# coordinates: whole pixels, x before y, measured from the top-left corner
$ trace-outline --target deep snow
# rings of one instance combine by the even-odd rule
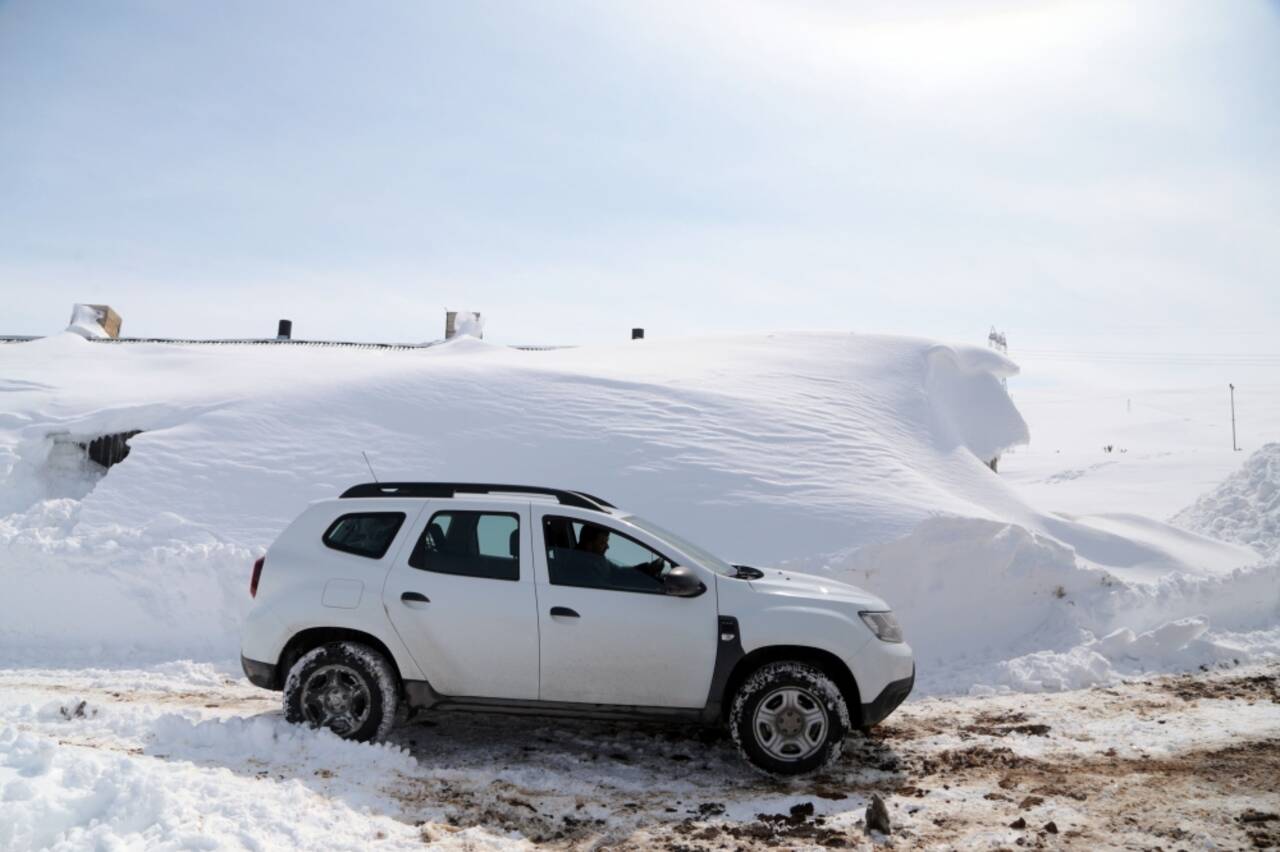
[[[1261,553],[1270,554],[1280,551],[1280,443],[1268,443],[1249,456],[1242,467],[1220,485],[1172,518],[1171,523],[1204,535],[1249,546]]]
[[[423,350],[380,350],[238,345],[204,346],[91,342],[72,334],[0,347],[0,566],[7,592],[0,606],[0,659],[10,663],[117,665],[177,659],[234,660],[250,562],[306,503],[367,479],[364,450],[383,479],[466,479],[560,485],[598,493],[738,561],[825,571],[869,587],[895,605],[920,659],[919,690],[1050,689],[1108,681],[1129,672],[1268,657],[1280,646],[1277,611],[1280,563],[1246,544],[1217,541],[1145,516],[1139,505],[1110,505],[1107,512],[1061,511],[1026,481],[1038,448],[1001,380],[1019,381],[1014,363],[988,349],[885,336],[790,333],[521,352],[465,337]],[[67,454],[75,440],[137,429],[130,456],[103,477]],[[1001,476],[983,462],[1003,452]]]

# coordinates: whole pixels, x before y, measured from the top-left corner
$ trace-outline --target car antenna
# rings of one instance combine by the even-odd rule
[[[371,464],[366,452],[362,450],[362,455],[368,467],[373,478],[375,483],[380,482]]]

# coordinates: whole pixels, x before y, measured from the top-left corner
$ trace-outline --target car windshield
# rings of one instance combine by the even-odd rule
[[[720,574],[733,577],[737,570],[728,563],[705,549],[662,527],[637,515],[630,515],[625,517],[626,521],[650,534],[669,542],[697,560],[703,566]]]

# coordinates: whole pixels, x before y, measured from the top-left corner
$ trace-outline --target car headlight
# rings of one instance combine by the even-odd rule
[[[903,635],[900,625],[891,611],[863,611],[858,614],[869,628],[881,641],[895,643],[903,642]]]

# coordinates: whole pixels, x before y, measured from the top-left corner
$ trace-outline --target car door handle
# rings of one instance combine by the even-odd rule
[[[421,605],[430,603],[429,597],[416,592],[404,592],[400,597],[402,602],[407,606],[420,609]]]
[[[550,613],[551,617],[559,617],[580,618],[579,613],[572,609],[566,607],[556,606],[551,608]]]

